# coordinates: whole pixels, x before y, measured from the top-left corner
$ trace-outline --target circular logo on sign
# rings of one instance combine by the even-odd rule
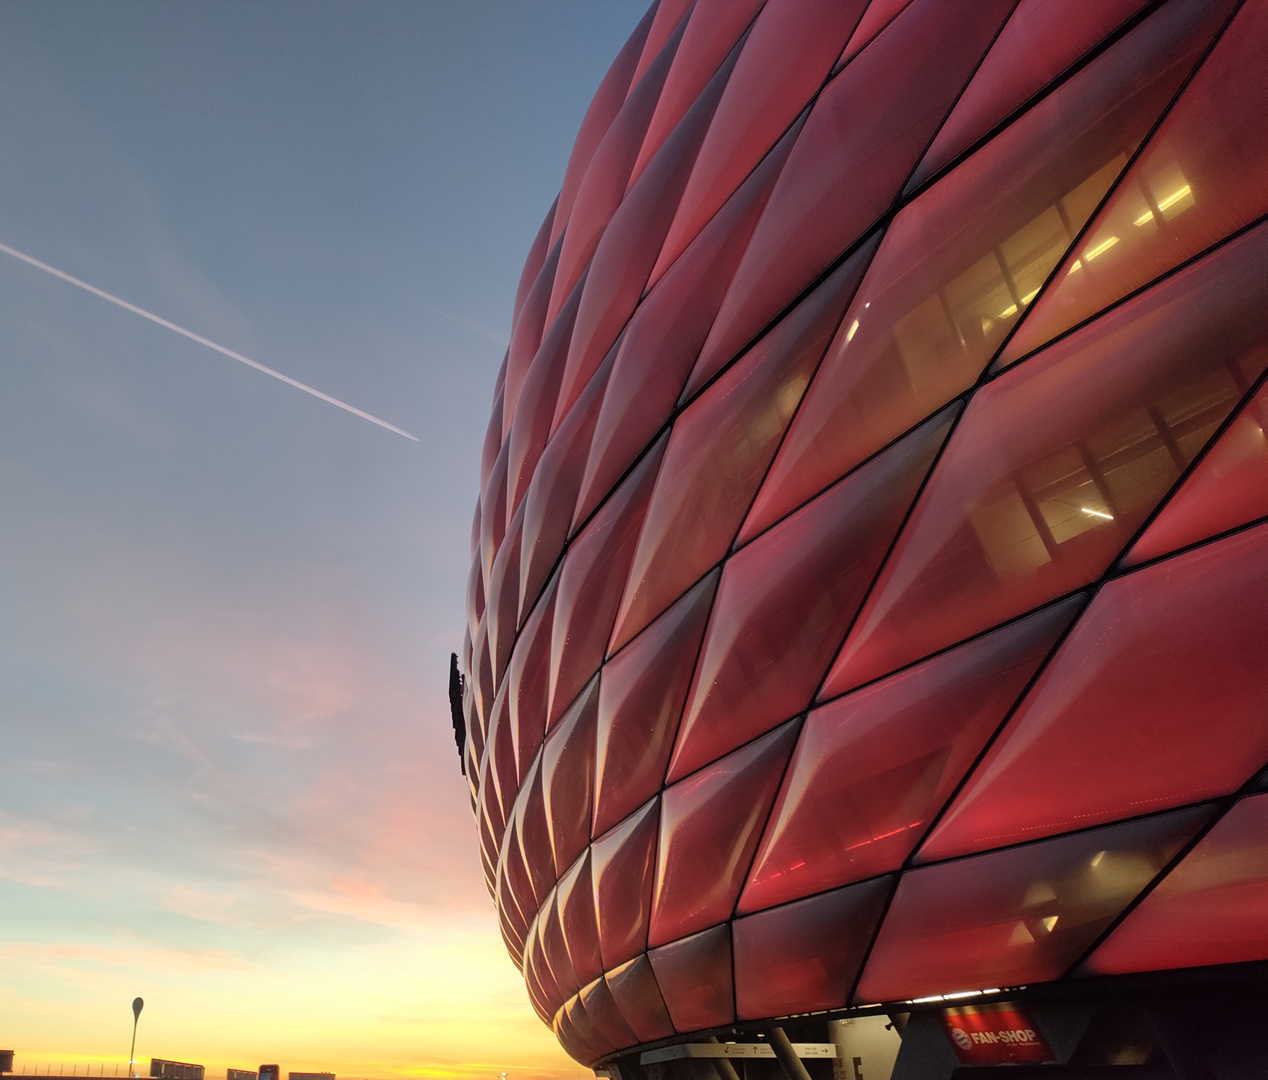
[[[967,1033],[959,1028],[951,1028],[951,1036],[956,1045],[963,1050],[970,1050],[973,1046],[972,1041]]]

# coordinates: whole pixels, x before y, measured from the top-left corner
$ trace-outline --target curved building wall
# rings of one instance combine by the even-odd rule
[[[649,11],[598,90],[524,272],[485,447],[464,649],[467,769],[484,867],[507,944],[539,1013],[578,1060],[736,1022],[1119,973],[1268,959],[1268,800],[1256,781],[1268,761],[1268,222],[1268,103],[1262,91],[1266,0],[1115,0],[1073,5],[1041,0],[663,0]]]

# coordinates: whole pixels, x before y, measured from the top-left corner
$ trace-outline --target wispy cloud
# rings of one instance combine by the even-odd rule
[[[0,244],[1,251],[25,263],[215,351],[379,426],[418,443],[419,438],[383,420],[232,350],[68,274],[4,244]]]

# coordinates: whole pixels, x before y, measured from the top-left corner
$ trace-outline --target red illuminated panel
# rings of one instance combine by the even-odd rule
[[[1261,646],[1268,632],[1268,527],[1262,526],[1110,582],[1100,592],[920,852],[921,860],[932,860],[1237,791],[1268,759],[1268,652]]]
[[[522,529],[522,513],[515,513],[502,546],[494,562],[488,584],[488,602],[486,620],[494,686],[500,686],[518,626],[519,572],[519,551]]]
[[[649,936],[650,945],[660,945],[730,917],[800,727],[794,721],[665,790],[662,801],[661,830]]]
[[[580,304],[587,280],[584,273],[554,321],[547,330],[526,375],[507,438],[508,516],[517,508],[530,482],[549,435]]]
[[[1268,386],[1263,386],[1242,410],[1147,529],[1122,562],[1126,566],[1136,565],[1254,520],[1268,514]]]
[[[558,895],[554,893],[543,907],[539,922],[544,956],[556,985],[565,996],[575,993],[579,987],[579,981],[573,969],[559,911]]]
[[[752,27],[707,136],[652,275],[653,282],[672,263],[799,114],[827,76],[843,42],[848,38],[867,0],[768,0]]]
[[[524,522],[521,549],[521,614],[526,615],[557,563],[567,538],[588,451],[613,365],[605,363],[600,369],[545,449],[524,499]]]
[[[705,90],[622,201],[598,245],[586,275],[584,289],[554,417],[554,426],[558,426],[619,334],[640,299],[681,192],[734,63],[734,52],[716,73]]]
[[[738,907],[739,912],[749,912],[899,868],[980,752],[1055,641],[1079,610],[1080,599],[1057,605],[810,713]]]
[[[662,445],[649,453],[570,546],[560,573],[552,631],[549,723],[558,718],[595,673],[603,659],[629,561],[633,553],[661,457]]]
[[[655,14],[655,8],[651,7],[630,36],[605,76],[583,119],[567,165],[551,228],[550,243],[554,244],[568,223],[579,187],[598,147],[624,104]]]
[[[668,776],[675,781],[807,707],[835,649],[946,434],[950,418],[937,418],[744,549],[727,562]]]
[[[630,583],[618,614],[612,645],[619,648],[726,554],[792,416],[856,286],[862,268],[845,267],[826,282],[682,413],[675,423],[629,572]]]
[[[652,968],[674,1026],[680,1032],[689,1032],[730,1023],[735,1019],[733,987],[730,925],[721,925],[648,952]]]
[[[855,31],[842,53],[837,66],[842,66],[860,50],[877,36],[912,0],[871,0]]]
[[[1243,6],[1218,43],[1056,279],[1002,354],[1002,363],[1010,363],[1233,232],[1268,211],[1268,141],[1262,137],[1268,121],[1268,100],[1260,91],[1261,42],[1268,36],[1268,5],[1253,2]]]
[[[909,189],[926,181],[1096,45],[1099,41],[1146,6],[1149,0],[1105,0],[1080,12],[1081,18],[1071,18],[1069,8],[1042,0],[1021,0],[913,174]],[[1207,14],[1206,5],[1168,5],[1148,33],[1167,36],[1167,22],[1183,21],[1187,32]],[[1224,17],[1231,8],[1226,4]]]
[[[527,620],[512,654],[502,692],[506,698],[506,708],[513,741],[518,770],[523,773],[535,756],[543,738],[549,682],[549,658],[555,595],[554,582]]]
[[[696,0],[654,113],[632,175],[633,183],[735,45],[743,36],[766,0]]]
[[[591,803],[593,782],[593,760],[598,689],[597,680],[591,683],[547,739],[542,750],[542,772],[543,794],[557,873],[569,866],[584,849],[590,838]]]
[[[523,383],[540,346],[546,325],[545,318],[558,260],[560,244],[556,243],[550,250],[540,271],[533,283],[512,328],[511,341],[507,352],[504,371],[505,384],[500,408],[495,409],[485,446],[485,467],[482,471],[482,481],[487,484],[493,462],[511,428]]]
[[[659,805],[657,798],[592,845],[591,863],[599,923],[600,948],[605,968],[610,969],[643,951],[646,946],[648,918],[653,876]]]
[[[591,856],[587,851],[559,881],[557,895],[559,916],[573,969],[579,983],[586,983],[604,972],[599,946],[597,921],[594,905],[593,883],[590,867]]]
[[[658,432],[673,409],[705,339],[749,237],[792,143],[788,136],[764,160],[645,299],[632,318],[614,357],[611,393],[605,396],[588,462],[583,460],[585,475],[576,509],[576,522],[584,521]]]
[[[581,990],[580,997],[588,1017],[598,1031],[610,1044],[619,1049],[634,1045],[639,1040],[624,1019],[604,979],[600,977]]]
[[[1268,796],[1258,795],[1238,802],[1123,922],[1093,954],[1085,966],[1090,972],[1104,974],[1231,963],[1268,959]]]
[[[553,319],[588,265],[625,193],[632,170],[681,34],[681,29],[670,38],[671,47],[663,50],[628,96],[599,145],[578,188],[576,200],[567,219],[556,275],[547,312],[547,321]]]
[[[762,522],[775,520],[957,395],[971,387],[1116,178],[1185,73],[1175,56],[1186,49],[1171,37],[1129,37],[1080,72],[897,214],[787,437],[753,512]],[[1111,111],[1100,107],[1107,94],[1123,94],[1121,105]]]
[[[516,830],[523,860],[528,872],[535,907],[539,905],[556,881],[553,859],[553,853],[541,785],[540,760],[538,756],[528,775],[515,807]]]
[[[653,1041],[673,1035],[674,1029],[647,956],[641,955],[608,972],[606,978],[613,997],[627,1023],[642,1042]]]
[[[859,684],[1096,579],[1106,570],[1268,363],[1268,226],[1244,237],[1167,280],[985,386],[973,398],[834,668],[836,686]]]
[[[715,573],[706,578],[604,667],[598,708],[593,835],[601,835],[660,791],[719,575]]]
[[[1211,815],[1205,808],[1183,810],[912,871],[903,876],[855,994],[859,1002],[885,1002],[953,992],[1046,981],[1058,978],[1156,875]]]
[[[730,359],[885,212],[1012,5],[1012,0],[976,0],[973,19],[965,19],[956,5],[917,0],[832,80],[817,99],[752,238],[702,354],[702,363]],[[920,79],[895,77],[901,70],[920,70]],[[848,194],[842,190],[841,178],[849,175]]]
[[[735,956],[736,1008],[741,1020],[847,1006],[850,992],[892,888],[892,879],[880,878],[736,920],[733,927]]]

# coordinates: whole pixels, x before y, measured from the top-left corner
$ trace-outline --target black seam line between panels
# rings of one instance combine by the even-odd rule
[[[638,465],[644,456],[666,429],[670,428],[681,412],[707,390],[763,337],[811,293],[847,259],[866,243],[879,228],[883,232],[878,241],[878,252],[884,232],[898,212],[929,188],[937,180],[947,175],[957,166],[1027,112],[1061,85],[1096,56],[1105,51],[1160,6],[1162,0],[1158,2],[1144,9],[1116,31],[1034,94],[1002,121],[995,126],[986,136],[981,137],[967,150],[963,152],[936,175],[904,198],[903,190],[945,123],[950,114],[969,85],[981,64],[989,53],[998,37],[1011,18],[1015,8],[1011,9],[1009,16],[1002,20],[999,30],[985,50],[947,112],[937,126],[927,145],[918,157],[890,207],[882,216],[814,279],[784,308],[725,364],[687,400],[677,405],[644,450],[618,479],[607,494],[592,511],[576,528],[571,530],[559,555],[547,576],[545,583],[529,606],[522,622],[516,628],[516,640],[512,644],[512,653],[518,640],[519,632],[549,584],[550,580],[574,538],[585,528],[624,480]],[[1242,6],[1240,1],[1221,27],[1213,36],[1207,47],[1195,62],[1192,68],[1170,100],[1164,107],[1158,118],[1143,138],[1117,178],[1068,247],[1064,256],[1054,267],[1036,295],[1013,328],[1005,337],[991,359],[986,365],[974,389],[989,379],[991,370],[999,356],[1025,320],[1026,316],[1048,289],[1070,253],[1075,250],[1106,204],[1121,185],[1124,179],[1139,156],[1149,144],[1157,130],[1167,117],[1196,74],[1201,69],[1207,58],[1222,38],[1225,31]],[[850,65],[848,63],[831,73],[794,120],[779,136],[741,183],[740,187],[766,159],[786,134],[810,112],[827,85]],[[1044,348],[1060,340],[1065,336],[1108,311],[1113,307],[1160,280],[1162,277],[1142,287],[1123,299],[1090,317],[1082,323],[1044,343],[1040,348]],[[881,36],[883,28],[851,58],[851,62]],[[628,319],[617,337],[613,350],[618,346],[628,324]],[[899,12],[886,24],[887,28],[903,12]],[[635,308],[636,313],[644,297],[649,294],[645,291],[640,298],[640,303]],[[1036,349],[1019,361],[1027,359],[1040,350]],[[860,287],[866,272],[864,267],[864,274],[860,276]],[[719,207],[714,216],[723,208]],[[808,394],[810,384],[808,384],[806,394]],[[796,411],[792,419],[796,419]],[[788,428],[784,430],[786,436]]]
[[[805,901],[856,886],[887,880],[892,882],[886,902],[841,1009],[850,1008],[849,1002],[855,995],[903,877],[917,871],[980,858],[1087,834],[1206,808],[1213,810],[1212,818],[1197,831],[1134,898],[1066,973],[1046,982],[1055,982],[1067,978],[1079,965],[1201,840],[1229,809],[1244,797],[1239,792],[1229,795],[1204,799],[1016,842],[982,851],[971,852],[922,864],[911,869],[873,875],[824,889],[750,913],[740,918],[773,912]],[[666,943],[672,945],[710,930],[725,926],[730,932],[736,916]],[[869,1002],[859,1007],[872,1007],[899,1003]],[[755,1018],[741,1022],[758,1023],[771,1018]],[[838,1010],[828,1009],[815,1012],[832,1012]],[[734,951],[732,930],[732,959]]]
[[[942,654],[1046,608],[1068,601],[1082,593],[1086,595],[1086,602],[1062,631],[1019,695],[922,835],[904,865],[910,866],[915,854],[941,822],[950,808],[1008,727],[1019,708],[1092,604],[1100,590],[1108,583],[1252,527],[1254,523],[1244,523],[1214,536],[1205,538],[1175,551],[1165,553],[1138,566],[1122,569],[1121,561],[1165,507],[1169,504],[1211,449],[1241,414],[1268,377],[1267,370],[1245,392],[1235,407],[1208,438],[1207,442],[1160,499],[1147,519],[1132,535],[1098,578],[1036,608],[947,647],[924,658],[847,691],[851,693],[931,658]]]
[[[853,628],[908,522],[946,447],[963,411],[952,419],[951,427],[927,468],[866,589],[840,640],[832,651],[828,664],[812,691],[808,702],[798,715],[807,717],[831,671],[836,658]],[[780,790],[787,775],[804,731],[804,720],[797,732],[796,738],[780,777],[780,783],[761,823],[753,853],[744,870],[743,881],[747,882],[778,799]],[[736,917],[740,896],[743,892],[743,882],[732,906],[732,918]]]
[[[1201,466],[1227,432],[1247,410],[1268,379],[1268,366],[1252,381],[1236,404],[1181,473],[1166,494],[1154,507],[1104,574],[1104,580],[1115,580],[1233,534],[1253,527],[1261,518],[1251,519],[1161,554],[1132,566],[1124,566],[1123,561],[1159,517],[1179,494],[1189,479]]]
[[[513,652],[521,630],[547,588],[553,575],[562,561],[575,537],[580,534],[611,497],[624,481],[638,466],[649,451],[666,431],[671,428],[680,414],[707,391],[763,338],[770,332],[849,258],[861,249],[875,237],[878,252],[883,241],[885,231],[898,211],[913,199],[911,197],[904,199],[903,190],[945,123],[980,67],[990,53],[997,39],[1009,22],[1016,9],[1016,2],[1007,15],[1002,19],[996,33],[983,50],[972,70],[968,75],[924,147],[916,157],[911,169],[899,186],[898,191],[889,208],[867,228],[838,256],[834,259],[807,284],[801,291],[746,343],[687,399],[676,403],[669,416],[657,431],[644,449],[618,478],[611,488],[593,509],[587,517],[570,530],[564,545],[546,578],[545,583],[526,610],[523,619],[516,628],[516,636],[511,648]],[[843,72],[868,48],[879,39],[888,27],[906,11],[906,7],[898,12],[842,66],[831,71],[828,76],[793,120],[780,134],[737,187],[736,192],[756,172],[788,133],[802,121],[803,117],[807,118],[825,89],[833,81]],[[1047,87],[1033,95],[1027,104],[1015,111],[1008,123],[1020,116],[1065,79],[1071,71],[1052,79]],[[641,294],[639,303],[618,333],[610,352],[614,355],[630,322],[651,290],[647,290]],[[824,358],[821,356],[794,413],[780,440],[781,445],[806,396]],[[733,191],[696,234],[697,238],[703,230],[734,196]],[[666,269],[658,280],[658,284],[679,260],[675,259]],[[863,267],[855,293],[861,285],[868,267]],[[601,362],[592,379],[600,375],[603,367]],[[998,130],[1002,130],[1007,124],[996,125]],[[689,242],[678,259],[689,249]],[[824,356],[831,343],[830,338]],[[854,30],[860,25],[857,21]],[[776,177],[771,183],[778,182]],[[848,310],[849,300],[845,306]],[[745,35],[750,31],[746,28]]]
[[[1164,5],[1169,0],[1151,0],[1130,16],[1006,114],[990,128],[908,192],[906,202],[912,201],[964,162],[1061,85],[1068,81],[1111,48]]]
[[[1108,926],[1083,950],[1056,981],[1063,981],[1076,977],[1080,969],[1098,949],[1193,850],[1239,801],[1235,794],[1208,803],[1212,811],[1207,821],[1201,824],[1190,839],[1180,847],[1176,853],[1112,920]]]
[[[1065,254],[1050,272],[1029,305],[1001,342],[984,373],[983,378],[995,367],[1000,357],[1026,321],[1026,317],[1054,286],[1060,272],[1070,254],[1077,250],[1099,218],[1104,209],[1117,193],[1146,149],[1151,148],[1154,137],[1173,111],[1222,39],[1241,8],[1244,0],[1240,0],[1216,32],[1189,71],[1126,162],[1116,178],[1071,242]],[[1017,361],[1022,361],[1073,332],[1074,328],[1046,342]],[[1110,310],[1114,304],[1104,310]]]
[[[763,337],[801,302],[833,272],[849,257],[862,247],[865,243],[869,242],[876,231],[878,225],[874,225],[871,229],[868,230],[840,256],[835,260],[813,281],[795,297],[793,301],[788,305],[769,323],[756,335],[752,341],[747,344],[726,364],[715,373],[713,377],[700,387],[692,397],[675,408],[668,420],[662,426],[658,431],[656,435],[644,450],[635,460],[613,487],[609,493],[583,522],[579,524],[578,528],[572,532],[572,536],[569,541],[581,531],[606,503],[612,494],[628,476],[643,460],[647,454],[656,444],[661,436],[667,430],[671,428],[674,422],[684,409],[694,402],[697,399],[710,387],[744,355]],[[1083,227],[1067,249],[1066,254],[1061,261],[1056,265],[1041,289],[1039,295],[1036,300],[1047,290],[1059,271],[1065,260],[1069,256],[1070,252],[1076,249],[1086,233],[1096,221],[1103,208],[1113,195],[1121,186],[1136,160],[1148,145],[1159,127],[1165,120],[1170,113],[1176,102],[1181,96],[1197,73],[1202,67],[1205,61],[1213,49],[1217,46],[1228,26],[1239,10],[1241,5],[1239,4],[1228,17],[1223,25],[1220,29],[1213,37],[1206,49],[1196,62],[1182,83],[1160,115],[1148,133],[1143,139],[1130,159],[1125,165],[1118,177],[1109,189]],[[1167,273],[1140,287],[1132,293],[1090,317],[1071,329],[1045,343],[1041,348],[1046,348],[1083,326],[1100,317],[1113,309],[1132,297],[1148,289],[1164,280],[1193,262],[1233,239],[1252,228],[1257,222],[1245,226],[1210,247],[1203,252],[1190,258]],[[993,130],[996,135],[1009,123],[1016,119],[1036,103],[1048,93],[1072,74],[1092,58],[1092,53],[1090,52],[1069,68],[1060,76],[1051,81],[1044,89],[1038,92],[1029,99],[1027,104],[1014,111],[1010,118],[1006,121],[998,125]],[[1018,330],[1025,320],[1025,312],[1023,316],[1004,339],[991,362],[988,363],[973,390],[975,390],[982,385],[989,381],[994,377],[998,377],[999,372],[992,376],[991,373],[991,368],[997,360],[998,356],[1007,345],[1009,341]],[[878,224],[882,228],[887,226],[899,209],[904,206],[914,198],[916,194],[927,189],[930,184],[927,183],[906,199],[903,198],[901,188],[899,194],[894,201],[890,208]],[[806,390],[799,401],[797,406],[789,423],[785,428],[783,433],[779,441],[779,445],[782,446],[783,442],[792,426],[800,409],[801,404],[805,399],[809,392],[809,388],[813,384],[814,376],[818,371],[824,357],[821,356],[818,364],[816,364],[810,380],[808,381]],[[538,596],[530,607],[530,613],[547,589],[571,543],[566,543],[558,558],[547,576],[546,583],[539,592]],[[1116,40],[1136,25],[1148,14],[1156,8],[1152,7],[1142,11],[1130,26],[1121,27],[1117,33],[1111,36]],[[959,96],[963,94],[964,90],[972,80],[973,74],[975,74],[978,66],[984,61],[985,57],[990,51],[995,39],[993,38],[991,44],[987,46],[974,69],[974,71],[968,78],[961,88],[960,94],[955,98],[958,103]],[[953,430],[948,435],[938,453],[939,458],[954,432],[954,426],[958,425],[959,417],[957,417],[953,423]],[[809,104],[803,109],[803,113],[807,112],[813,105],[815,101],[822,92],[823,87],[821,87]],[[1102,52],[1113,43],[1107,37],[1094,52],[1098,50]],[[945,122],[947,116],[944,116],[930,140],[930,145]],[[924,150],[916,160],[913,170],[918,167],[920,161],[928,149],[927,145]],[[907,519],[919,498],[919,492],[917,498],[909,508],[907,517],[905,517],[903,527],[905,527]],[[882,569],[887,562],[892,551],[893,544],[891,543],[890,549],[881,565]],[[516,640],[512,645],[512,653],[516,644],[518,644],[519,633],[517,632],[522,629],[523,623],[517,629]],[[996,36],[999,34],[1010,19],[1007,18],[1002,21]],[[957,160],[957,162],[962,161],[969,156],[970,152],[966,150]],[[992,135],[991,136],[980,139],[977,145],[979,148],[987,142]],[[933,466],[926,475],[925,481],[921,484],[921,491],[923,491],[924,485],[928,481],[928,477],[932,472]],[[1020,359],[1024,360],[1034,355],[1040,350],[1036,349],[1026,356]],[[824,86],[839,74],[839,71],[832,74],[829,79],[825,81]],[[944,175],[949,172],[952,166],[948,166],[938,176]],[[764,477],[769,474],[769,469],[773,466],[774,456],[771,462],[768,466]],[[866,272],[866,268],[864,268],[864,273],[860,275],[860,285]],[[868,596],[875,584],[875,578],[872,584],[869,588]],[[954,109],[955,102],[953,102],[947,115]],[[966,398],[971,397],[972,391],[963,397]],[[800,506],[789,512],[790,514],[801,508]],[[1033,310],[1034,302],[1026,311]],[[808,499],[800,505],[803,506],[811,500]],[[781,521],[791,515],[787,514],[781,519]],[[812,498],[822,493],[818,491]],[[698,665],[699,654],[698,652],[696,661]],[[503,671],[503,680],[507,672]],[[877,246],[879,251],[880,244],[878,240]],[[848,310],[849,301],[845,305]],[[830,347],[830,341],[829,346],[825,347],[825,356],[827,347]],[[798,119],[799,121],[802,114],[799,114]],[[618,344],[621,338],[618,335]],[[898,534],[901,535],[901,526]],[[700,648],[703,649],[703,640]],[[871,41],[877,40],[875,36]],[[611,632],[611,628],[609,628],[609,637]],[[778,452],[778,445],[776,451],[776,456]],[[857,620],[857,612],[854,620]],[[524,622],[527,623],[527,615]],[[681,723],[681,715],[678,722]],[[724,556],[722,562],[726,561]],[[832,482],[834,484],[840,480]],[[869,457],[868,461],[873,460]],[[762,160],[765,160],[765,154]],[[1010,368],[1016,365],[1014,363]],[[751,509],[751,500],[750,502],[750,511]],[[741,529],[743,523],[741,520]],[[716,593],[714,599],[716,602]],[[507,667],[509,671],[509,662]],[[865,597],[864,603],[867,602]],[[1010,18],[1012,13],[1010,10]],[[622,333],[625,331],[623,327]],[[878,569],[878,576],[880,572]],[[605,656],[605,663],[607,658]],[[828,487],[832,486],[831,483]]]

